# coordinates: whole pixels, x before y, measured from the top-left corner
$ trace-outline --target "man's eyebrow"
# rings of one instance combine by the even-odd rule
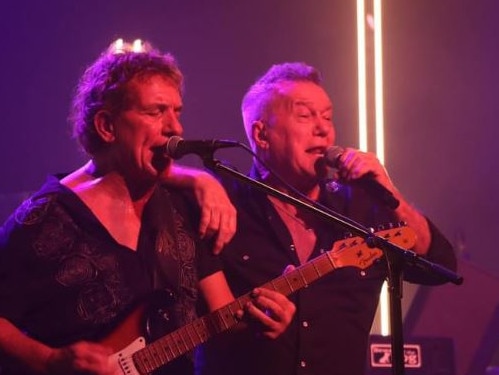
[[[304,101],[302,100],[292,101],[291,107],[292,109],[296,109],[305,108],[311,110],[313,109],[313,107],[310,102]]]
[[[293,106],[304,106],[311,109],[316,110],[317,110],[313,104],[313,102],[311,101],[302,100],[298,100],[293,102]],[[328,106],[320,110],[320,112],[324,112],[332,110],[333,108],[332,104],[329,104]]]
[[[301,100],[297,100],[292,104],[299,105],[305,105],[307,106],[311,104],[311,102],[309,101]]]

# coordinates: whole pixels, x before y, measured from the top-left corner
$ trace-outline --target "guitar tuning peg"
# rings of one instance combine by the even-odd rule
[[[354,235],[350,232],[345,232],[343,236],[343,240],[344,239],[352,238],[353,236]]]
[[[407,222],[403,221],[399,221],[398,223],[398,227],[403,227],[407,226]]]

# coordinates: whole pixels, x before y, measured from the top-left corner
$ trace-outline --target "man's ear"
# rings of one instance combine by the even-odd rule
[[[256,146],[261,149],[268,149],[269,145],[267,135],[267,125],[265,124],[261,121],[255,121],[252,125],[252,136]]]
[[[100,110],[95,114],[94,119],[94,126],[97,133],[101,138],[104,142],[109,143],[113,142],[115,139],[115,128],[112,119],[111,115],[108,111],[104,110]]]

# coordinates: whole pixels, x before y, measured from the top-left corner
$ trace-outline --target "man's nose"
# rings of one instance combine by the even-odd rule
[[[169,112],[164,116],[163,123],[163,128],[164,132],[170,135],[182,135],[183,131],[183,127],[178,117],[175,113]]]
[[[319,116],[315,118],[315,125],[314,130],[316,135],[325,136],[327,136],[332,130],[332,125],[331,121],[325,119]]]

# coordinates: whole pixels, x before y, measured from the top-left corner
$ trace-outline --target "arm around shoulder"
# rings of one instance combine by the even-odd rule
[[[208,238],[215,237],[213,252],[218,254],[226,244],[231,240],[235,233],[237,224],[237,212],[221,183],[211,174],[201,170],[177,165],[173,165],[167,178],[166,184],[180,188],[192,194],[200,208],[200,214],[199,233],[202,238]]]

